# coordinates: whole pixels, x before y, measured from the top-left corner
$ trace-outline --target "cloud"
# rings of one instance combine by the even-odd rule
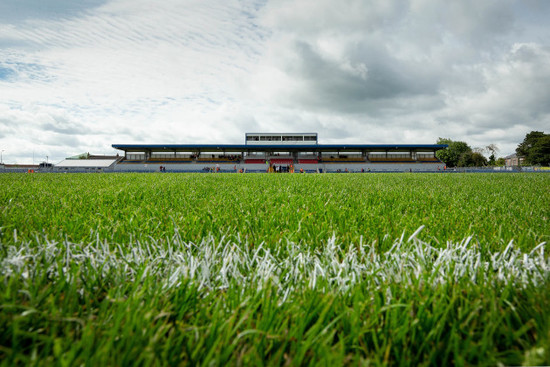
[[[276,45],[273,53],[284,53],[275,69],[285,76],[281,79],[289,84],[280,89],[280,82],[275,91],[264,90],[264,93],[273,93],[267,98],[276,98],[284,105],[336,113],[362,113],[370,115],[378,115],[381,110],[390,107],[398,111],[401,107],[408,108],[404,98],[410,98],[427,107],[426,101],[419,101],[437,93],[439,81],[438,75],[418,62],[407,62],[397,59],[378,43],[370,40],[365,40],[355,45],[354,49],[345,53],[345,57],[336,57],[325,53],[321,48],[298,40]],[[271,73],[267,72],[263,75],[259,74],[259,89],[269,84],[261,78]],[[429,105],[437,101],[431,101]]]
[[[263,36],[263,30],[248,23],[257,5],[253,2],[242,6],[239,2],[197,1],[169,1],[153,5],[148,1],[121,1],[105,2],[76,13],[71,17],[58,17],[45,14],[35,18],[32,12],[16,25],[9,23],[0,24],[0,44],[7,47],[0,48],[1,71],[0,92],[8,97],[0,102],[11,109],[33,115],[37,108],[53,107],[68,111],[72,119],[53,118],[41,123],[40,129],[84,136],[104,132],[106,137],[99,148],[103,150],[111,144],[113,138],[145,142],[149,139],[183,141],[197,135],[212,139],[215,135],[204,128],[217,129],[216,125],[228,117],[216,114],[239,97],[235,87],[259,54],[258,45]],[[217,135],[222,142],[224,133]],[[27,120],[23,125],[30,126]]]
[[[48,0],[47,2],[39,0],[3,0],[0,4],[0,22],[13,24],[32,19],[37,19],[66,18],[71,17],[103,4],[106,0],[81,0],[77,1],[69,0]]]
[[[407,1],[404,7],[402,1],[377,1],[367,2],[351,0],[336,3],[329,1],[288,1],[282,0],[269,2],[263,12],[263,22],[275,29],[276,33],[270,44],[270,52],[264,60],[267,68],[274,68],[285,76],[284,81],[290,81],[289,88],[278,88],[293,94],[287,99],[308,104],[317,104],[326,108],[341,107],[345,110],[361,110],[363,106],[369,109],[376,107],[364,102],[422,95],[438,95],[440,84],[452,76],[452,67],[479,61],[481,54],[472,51],[471,45],[485,39],[487,43],[491,43],[513,29],[512,15],[507,2],[487,1],[468,1],[463,4],[450,4],[433,1]]]
[[[550,108],[548,101],[550,97],[550,92],[547,87],[550,82],[550,47],[536,44],[515,44],[498,62],[481,64],[477,66],[484,89],[478,92],[459,96],[449,94],[448,104],[453,114],[462,118],[465,122],[470,121],[475,122],[475,127],[479,130],[483,130],[525,123],[530,124],[537,128],[542,127],[549,122]]]
[[[251,94],[258,96],[262,102],[273,101],[281,106],[298,112],[304,109],[317,115],[317,121],[329,120],[342,133],[326,130],[346,140],[379,141],[434,142],[437,136],[450,136],[457,139],[472,140],[475,144],[502,143],[505,151],[514,150],[511,141],[520,141],[529,129],[548,126],[546,72],[550,64],[544,49],[548,44],[537,42],[528,43],[515,41],[529,36],[530,25],[524,19],[538,19],[533,10],[518,10],[516,1],[467,1],[459,3],[427,0],[366,2],[350,0],[336,3],[328,1],[280,1],[269,1],[261,14],[261,22],[274,31],[266,52],[256,72]],[[548,13],[549,7],[536,9]],[[524,52],[527,60],[518,60]]]
[[[28,152],[39,148],[58,158],[82,152],[111,152],[111,143],[242,142],[245,131],[317,131],[323,143],[432,143],[440,136],[464,140],[475,146],[496,143],[504,154],[511,153],[527,132],[550,126],[548,99],[550,28],[547,24],[550,6],[536,0],[466,0],[458,3],[432,0],[344,0],[337,2],[330,0],[168,0],[154,4],[147,0],[90,0],[79,2],[52,0],[47,9],[39,0],[5,0],[0,5],[0,145],[11,152],[21,151],[14,159],[29,160]]]

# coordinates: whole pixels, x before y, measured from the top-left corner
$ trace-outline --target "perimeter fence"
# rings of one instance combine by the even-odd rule
[[[303,173],[401,173],[405,172],[416,173],[507,173],[530,172],[550,173],[550,167],[536,166],[492,167],[487,166],[483,167],[458,167],[443,169],[437,171],[429,170],[418,170],[412,169],[408,170],[398,169],[393,170],[389,169],[367,169],[331,170],[329,169],[325,170],[305,169]],[[0,166],[0,173],[132,173],[157,173],[157,170],[146,171],[140,170],[132,170],[116,171],[112,169],[93,169],[75,168],[64,170],[58,170],[50,168],[41,168],[29,170],[28,168],[18,167],[4,167]],[[179,169],[166,169],[166,173],[216,173],[215,170],[198,169],[194,170],[189,169],[185,170]],[[267,170],[251,169],[247,169],[243,173],[265,173]],[[238,171],[221,169],[218,173],[238,173]]]

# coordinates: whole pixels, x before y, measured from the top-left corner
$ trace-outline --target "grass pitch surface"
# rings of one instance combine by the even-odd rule
[[[0,176],[0,359],[3,364],[110,364],[171,365],[181,363],[212,365],[239,364],[428,364],[550,364],[550,302],[548,241],[550,234],[550,174],[350,174],[332,175],[246,174],[56,174],[30,175],[4,174]]]

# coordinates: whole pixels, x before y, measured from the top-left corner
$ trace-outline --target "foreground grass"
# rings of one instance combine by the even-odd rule
[[[1,175],[0,216],[0,359],[4,365],[32,364],[149,365],[303,364],[488,365],[550,364],[550,292],[548,278],[550,263],[547,251],[550,175],[153,175]]]
[[[508,246],[501,254],[485,253],[467,241],[439,250],[415,238],[396,243],[392,251],[381,253],[367,245],[341,250],[334,238],[315,252],[296,244],[287,244],[290,250],[272,253],[266,248],[254,249],[246,243],[218,242],[211,238],[197,245],[183,242],[176,235],[165,244],[152,241],[124,246],[114,246],[100,241],[84,245],[68,243],[27,243],[2,249],[4,274],[0,288],[0,340],[2,361],[7,365],[27,364],[156,365],[187,363],[195,365],[258,364],[316,364],[335,365],[360,363],[410,365],[438,365],[459,364],[494,365],[500,362],[508,365],[548,363],[550,289],[548,285],[549,262],[542,246],[527,254]]]
[[[205,174],[110,174],[106,175],[78,174],[19,175],[2,174],[0,178],[0,227],[5,241],[13,237],[14,230],[20,239],[33,239],[38,235],[58,240],[67,239],[76,243],[89,241],[97,235],[115,242],[128,242],[133,236],[158,239],[172,235],[177,228],[184,240],[198,242],[210,235],[216,237],[240,235],[241,239],[256,244],[263,242],[276,245],[280,240],[303,241],[315,246],[335,235],[345,243],[376,240],[382,248],[392,245],[393,239],[413,232],[424,224],[424,240],[445,245],[446,241],[459,241],[472,235],[480,242],[496,251],[513,239],[515,244],[527,250],[541,242],[549,240],[550,214],[550,174],[327,174],[323,175]]]

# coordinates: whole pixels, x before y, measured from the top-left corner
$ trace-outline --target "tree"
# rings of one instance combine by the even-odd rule
[[[493,144],[490,144],[485,147],[486,152],[491,154],[490,155],[489,158],[488,165],[493,166],[497,165],[496,155],[499,151],[499,149],[497,145]]]
[[[482,154],[480,153],[473,153],[472,156],[472,160],[474,164],[474,166],[478,167],[487,166],[488,164],[487,158]]]
[[[488,165],[491,166],[495,166],[496,164],[496,158],[494,154],[491,154],[488,161]]]
[[[524,157],[526,164],[532,164],[550,165],[550,134],[545,134],[544,132],[536,131],[532,131],[527,134],[522,143],[520,143],[516,149],[517,157]]]
[[[501,157],[499,157],[495,162],[495,166],[505,166],[505,158]]]
[[[458,162],[458,166],[461,167],[479,167],[486,166],[488,162],[486,158],[480,153],[478,152],[470,151],[462,154]]]
[[[545,136],[537,140],[538,141],[534,144],[529,153],[529,160],[531,164],[538,165],[542,165],[546,166],[550,165],[550,134],[546,134]]]
[[[460,141],[454,141],[450,139],[446,138],[439,138],[436,144],[445,144],[449,146],[444,149],[437,151],[436,154],[437,158],[444,162],[447,166],[452,167],[459,166],[459,162],[461,157],[464,153],[472,153],[472,149],[467,143]]]
[[[490,144],[486,146],[485,149],[488,153],[491,153],[491,155],[496,155],[500,150],[496,144]]]

